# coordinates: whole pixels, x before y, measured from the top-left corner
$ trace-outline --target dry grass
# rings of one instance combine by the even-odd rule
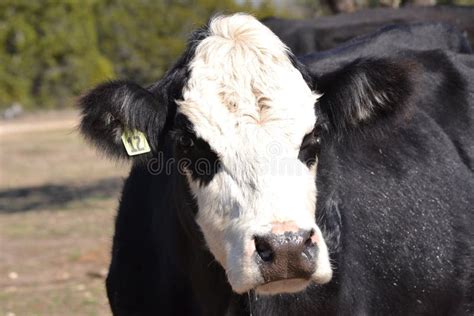
[[[80,138],[75,129],[77,115],[74,111],[30,117],[21,121],[0,125],[0,146],[0,315],[110,315],[104,288],[104,278],[109,260],[109,252],[113,227],[113,219],[122,182],[128,171],[128,165],[116,165],[99,156]]]

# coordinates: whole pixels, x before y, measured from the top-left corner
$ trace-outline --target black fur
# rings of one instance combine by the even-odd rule
[[[100,85],[82,97],[79,102],[82,112],[82,116],[80,128],[83,135],[110,156],[120,158],[129,158],[122,143],[121,138],[124,129],[136,129],[142,132],[147,136],[149,144],[154,153],[156,153],[159,145],[158,139],[165,123],[167,115],[167,107],[159,103],[152,93],[134,83],[123,81],[114,81]]]
[[[202,185],[206,185],[212,180],[214,176],[221,168],[219,158],[217,154],[206,141],[201,138],[196,136],[194,132],[194,128],[191,122],[183,115],[178,115],[176,118],[172,135],[176,144],[175,147],[175,156],[177,160],[179,171],[183,173],[189,171],[193,180],[198,181]],[[183,137],[185,140],[186,144],[183,144]]]
[[[412,91],[412,79],[416,72],[416,64],[401,60],[383,59],[357,59],[341,69],[318,78],[316,84],[319,91],[323,94],[318,103],[318,112],[320,120],[328,123],[327,128],[334,133],[346,133],[365,124],[369,124],[386,116],[395,110],[399,111],[406,103]]]
[[[474,212],[474,178],[472,172],[474,157],[474,96],[474,56],[445,51],[423,51],[421,42],[417,51],[403,49],[360,55],[361,47],[356,47],[353,57],[348,51],[306,59],[311,70],[324,69],[310,83],[325,94],[316,106],[318,121],[317,130],[303,141],[300,157],[304,162],[313,152],[318,154],[317,184],[318,192],[315,218],[329,247],[334,273],[332,281],[324,286],[313,285],[301,293],[275,296],[237,295],[232,292],[223,270],[208,250],[194,218],[198,210],[184,177],[175,166],[170,173],[151,174],[145,165],[134,165],[124,187],[116,223],[112,257],[107,283],[107,292],[114,315],[433,315],[472,315],[474,311]],[[193,131],[187,122],[179,125],[171,99],[179,98],[188,70],[186,65],[197,42],[191,42],[190,48],[165,78],[149,89],[160,104],[166,104],[168,114],[162,127],[159,148],[165,160],[188,155],[177,144],[177,134]],[[194,138],[194,144],[203,149],[192,154],[193,159],[210,155],[218,161],[217,154]],[[103,111],[94,109],[105,100],[88,102],[90,109],[85,113],[102,117]],[[368,116],[361,117],[357,111],[369,103]],[[86,135],[101,138],[101,134],[82,129]],[[357,44],[371,47],[371,41]],[[93,139],[100,145],[110,137],[103,140]],[[405,46],[401,37],[400,48]],[[172,128],[177,132],[167,133]]]
[[[351,44],[363,34],[374,33],[383,34],[383,38],[379,37],[382,41],[376,45],[385,46],[394,42],[393,48],[415,49],[422,41],[424,49],[444,49],[464,53],[471,53],[469,42],[474,43],[474,8],[466,6],[455,7],[453,6],[413,7],[408,6],[403,8],[382,8],[361,10],[353,13],[302,20],[293,20],[277,18],[267,18],[262,21],[299,57],[316,52],[328,50],[338,46],[343,48],[345,44]]]
[[[332,47],[328,50],[320,52],[313,51],[300,58],[303,63],[307,65],[312,73],[319,76],[334,71],[358,58],[376,57],[374,58],[392,57],[407,51],[445,50],[463,54],[470,54],[472,51],[470,43],[462,33],[454,27],[448,24],[438,23],[417,23],[405,25],[391,25],[382,28],[373,33],[357,37],[336,47]]]

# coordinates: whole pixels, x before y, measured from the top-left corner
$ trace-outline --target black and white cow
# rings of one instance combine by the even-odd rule
[[[102,84],[80,99],[83,114],[80,131],[93,143],[112,157],[128,158],[120,139],[125,130],[139,130],[146,135],[152,152],[136,156],[131,173],[125,184],[117,218],[107,290],[113,313],[117,315],[335,315],[466,315],[474,313],[474,217],[473,138],[474,56],[438,51],[407,51],[391,57],[363,57],[343,63],[334,71],[311,75],[272,32],[251,16],[237,14],[213,18],[206,27],[194,33],[185,52],[172,69],[159,81],[146,89],[130,82],[118,81]],[[316,71],[323,59],[308,60],[311,70]]]

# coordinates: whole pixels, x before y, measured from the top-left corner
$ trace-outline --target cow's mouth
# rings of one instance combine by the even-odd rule
[[[292,293],[299,292],[303,290],[310,284],[311,280],[309,279],[295,278],[290,279],[286,279],[275,281],[264,283],[256,287],[255,290],[258,294],[271,295],[275,294],[288,293]]]

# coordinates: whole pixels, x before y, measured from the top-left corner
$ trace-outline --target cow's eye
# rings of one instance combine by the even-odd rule
[[[318,125],[313,129],[312,133],[314,137],[320,138],[321,132],[322,134],[322,129],[320,125]]]
[[[193,138],[188,135],[181,135],[178,140],[179,145],[182,147],[188,148],[193,146],[194,144]]]
[[[320,129],[316,127],[312,132],[304,136],[301,146],[301,149],[305,149],[309,147],[318,147],[322,144],[321,143]]]
[[[313,131],[312,136],[313,134],[314,143],[319,146],[321,143],[321,135],[319,129],[315,128]]]
[[[305,136],[300,147],[300,151],[298,157],[301,161],[305,162],[308,166],[312,165],[315,161],[316,157],[320,151],[321,141],[320,130],[317,126],[313,131]]]

